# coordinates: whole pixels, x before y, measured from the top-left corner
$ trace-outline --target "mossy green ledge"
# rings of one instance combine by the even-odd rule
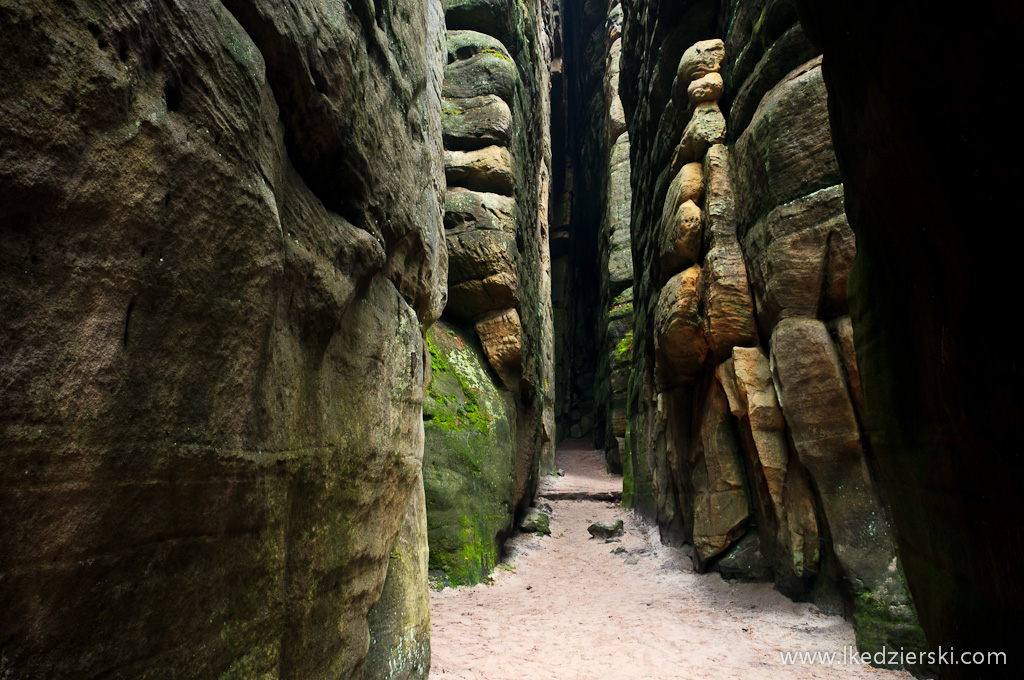
[[[425,435],[423,474],[426,496],[430,578],[438,586],[480,583],[498,563],[502,545],[512,528],[514,509],[514,430],[512,397],[493,372],[474,333],[442,321],[433,326],[427,334],[432,373],[424,399],[423,412]]]

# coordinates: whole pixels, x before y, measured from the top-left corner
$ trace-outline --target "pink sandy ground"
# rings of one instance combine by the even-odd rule
[[[911,679],[908,673],[878,670],[863,664],[842,664],[843,651],[855,645],[853,627],[841,618],[822,614],[811,604],[790,602],[769,584],[728,583],[715,574],[693,574],[689,559],[678,550],[661,545],[656,533],[614,503],[587,501],[549,501],[552,509],[551,536],[518,535],[509,542],[510,561],[494,571],[492,584],[432,592],[432,680],[720,680],[868,678]],[[570,441],[558,450],[558,463],[566,476],[549,480],[546,487],[562,490],[596,490],[621,489],[621,478],[605,474],[602,453]],[[617,543],[590,538],[587,527],[596,520],[623,519],[627,533]],[[835,652],[838,660],[832,664],[785,665],[781,652]],[[620,545],[628,552],[612,553]]]

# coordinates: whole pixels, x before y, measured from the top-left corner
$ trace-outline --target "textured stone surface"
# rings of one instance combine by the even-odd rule
[[[490,95],[496,95],[507,102],[511,102],[515,91],[516,75],[515,65],[505,45],[496,38],[476,31],[464,30],[449,30],[447,39],[448,63],[445,69],[442,93],[446,99],[467,98]]]
[[[849,285],[852,317],[874,455],[898,533],[909,584],[933,647],[964,649],[1015,649],[1021,634],[1016,612],[1024,606],[1024,584],[1016,567],[1024,561],[1024,509],[1017,494],[1024,467],[1015,396],[1024,370],[1020,363],[995,361],[991,333],[979,332],[978,319],[998,318],[1017,303],[1021,232],[1001,229],[997,247],[985,249],[983,276],[976,271],[979,231],[964,226],[966,212],[949,209],[954,195],[968,200],[971,224],[1001,224],[1019,202],[1019,166],[1024,137],[1012,106],[963,107],[955,116],[944,111],[944,83],[972,82],[986,92],[1000,92],[1018,73],[1016,57],[1024,32],[1016,5],[989,1],[971,6],[971,15],[986,17],[971,28],[972,41],[985,46],[986,66],[983,70],[952,47],[964,35],[965,15],[934,12],[932,7],[866,2],[854,6],[800,1],[801,17],[809,36],[824,50],[836,153],[842,161],[850,222],[858,237],[858,254]],[[979,669],[952,664],[943,668],[943,678],[976,678]],[[945,180],[952,159],[962,165],[955,192]],[[899,27],[921,26],[924,30],[909,36]],[[864,144],[865,139],[888,139],[885,145]],[[893,9],[881,23],[877,18],[887,8]]]
[[[694,378],[702,365],[708,350],[704,336],[699,307],[699,284],[701,268],[696,265],[670,278],[661,291],[654,314],[655,344],[665,363],[661,372],[662,379],[669,385]]]
[[[709,147],[724,141],[726,131],[725,120],[716,101],[705,101],[696,106],[692,116],[684,130],[679,144],[676,148],[671,164],[672,170],[676,171],[684,165],[696,161],[700,161]]]
[[[631,231],[635,267],[632,372],[628,386],[628,419],[622,458],[625,503],[658,523],[664,541],[703,541],[707,551],[729,544],[700,566],[744,577],[773,577],[780,590],[797,599],[814,600],[821,608],[852,612],[862,649],[900,646],[923,648],[920,636],[915,637],[913,609],[899,585],[899,562],[887,541],[863,543],[863,552],[884,565],[871,588],[841,562],[858,562],[855,529],[873,536],[876,515],[836,516],[837,533],[812,473],[790,441],[789,413],[776,403],[765,356],[772,330],[789,318],[834,328],[837,345],[846,305],[844,287],[856,244],[845,224],[842,190],[829,130],[828,106],[821,65],[798,26],[792,4],[784,0],[741,0],[737,2],[637,0],[626,6],[622,45],[620,89],[629,124],[633,190]],[[699,302],[677,306],[700,323],[709,354],[682,372],[670,367],[662,347],[667,309],[661,253],[666,201],[677,206],[677,172],[690,161],[703,163],[703,198],[693,201],[702,209],[703,231],[695,262],[702,270]],[[718,431],[733,433],[748,492],[748,526],[740,531],[726,522],[712,531],[697,531],[696,490],[718,480],[685,462],[698,445],[711,383],[720,381],[729,404]],[[825,415],[830,406],[813,402],[820,392],[836,388],[820,373],[801,384],[797,418],[810,418],[805,408],[820,408],[818,424],[804,431],[801,447],[810,446],[817,428],[847,422],[867,470],[862,430],[847,397],[846,412]],[[717,77],[678,77],[678,63],[693,63],[701,41],[725,33],[721,62],[709,71],[722,74],[723,88],[717,101],[711,84]],[[757,370],[742,364],[747,389],[764,401],[751,413],[736,376],[735,350],[754,352]],[[817,446],[819,458],[842,461],[847,443],[830,434]],[[885,511],[867,473],[860,491],[873,495],[883,523]],[[703,346],[693,331],[681,345],[692,352]],[[847,395],[843,366],[839,365],[837,395]],[[723,120],[712,107],[731,113]],[[910,83],[889,71],[895,82]]]
[[[444,99],[442,105],[442,129],[445,148],[455,150],[464,150],[478,148],[490,145],[507,145],[511,136],[512,116],[508,104],[497,96],[492,94],[464,99]]]
[[[486,315],[476,323],[474,327],[480,339],[484,353],[493,368],[508,388],[514,391],[518,386],[519,371],[522,365],[522,326],[518,312],[514,308],[492,312]]]
[[[358,677],[369,642],[367,615],[382,591],[390,550],[403,522],[421,463],[422,330],[441,312],[447,265],[441,233],[440,85],[443,20],[436,3],[407,2],[403,21],[369,13],[365,3],[178,2],[8,2],[0,4],[4,60],[0,82],[0,263],[3,317],[0,322],[2,531],[0,535],[0,631],[4,672],[12,677],[309,678]]]
[[[729,356],[734,346],[748,346],[758,342],[753,303],[749,289],[743,254],[738,243],[734,240],[715,247],[707,253],[703,264],[702,287],[705,337],[716,360],[720,361]]]
[[[738,222],[741,233],[772,208],[820,189],[838,184],[841,180],[832,144],[828,120],[827,95],[822,77],[819,57],[792,71],[764,97],[753,116],[752,121],[735,144],[736,172],[736,205]]]
[[[694,107],[699,104],[705,102],[717,101],[721,96],[723,91],[724,85],[723,79],[719,73],[709,73],[702,77],[691,82],[687,88],[687,95],[690,105]]]
[[[430,667],[430,601],[428,585],[428,535],[423,481],[421,476],[414,485],[404,523],[390,553],[387,574],[381,596],[368,616],[370,643],[363,674],[363,680],[382,678],[393,680],[426,680]]]
[[[758,321],[765,336],[769,335],[777,322],[783,318],[829,316],[846,311],[845,289],[856,246],[843,209],[843,187],[839,185],[822,190],[774,209],[750,228],[743,239],[743,247],[749,266],[748,272],[758,311]]]
[[[889,576],[888,565],[894,559],[887,522],[871,483],[858,428],[837,354],[824,324],[816,319],[785,319],[778,324],[772,337],[771,350],[774,383],[800,460],[811,474],[820,493],[839,562],[850,580],[870,590],[880,586]]]
[[[691,199],[679,205],[672,214],[663,216],[661,230],[659,256],[662,275],[668,277],[696,263],[699,258],[702,239],[703,212]]]
[[[495,193],[511,196],[513,192],[512,156],[508,149],[493,145],[479,149],[467,151],[446,150],[444,156],[445,175],[449,186],[464,187],[475,191]]]
[[[690,82],[703,77],[710,73],[718,72],[725,57],[725,49],[723,41],[719,39],[699,41],[687,49],[680,59],[673,88],[673,94],[677,96],[681,93],[685,93]]]
[[[431,579],[453,585],[479,582],[497,565],[503,541],[512,528],[513,458],[511,451],[514,445],[511,397],[493,377],[475,335],[441,320],[429,330],[432,375],[424,400],[424,424],[426,440],[423,466],[430,551],[429,562]]]
[[[451,187],[446,194],[444,223],[447,236],[478,230],[498,230],[515,234],[514,210],[514,199],[494,193],[473,191],[463,188]]]
[[[750,509],[746,487],[745,474],[725,392],[718,381],[712,381],[700,420],[699,441],[695,451],[692,482],[695,496],[693,503],[693,545],[696,550],[698,567],[704,569],[712,558],[728,548],[744,531],[750,516]]]

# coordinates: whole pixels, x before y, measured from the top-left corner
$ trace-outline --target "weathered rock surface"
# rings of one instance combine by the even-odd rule
[[[750,293],[742,251],[737,241],[733,240],[709,250],[704,260],[702,278],[702,306],[705,311],[704,322],[704,335],[716,360],[722,360],[730,355],[734,347],[753,345],[757,340],[753,303]]]
[[[447,266],[441,231],[440,87],[443,19],[436,3],[406,2],[403,21],[367,12],[365,3],[192,3],[13,2],[0,3],[0,140],[0,270],[1,480],[0,578],[2,674],[20,678],[359,677],[369,643],[367,616],[382,592],[390,554],[415,488],[422,453],[421,406],[425,353],[421,333],[442,310]]]
[[[637,0],[628,6],[623,30],[620,88],[630,127],[632,200],[631,239],[635,266],[632,370],[628,385],[628,416],[622,456],[624,503],[657,522],[664,540],[694,543],[700,570],[715,569],[736,578],[773,579],[782,591],[797,599],[812,599],[825,609],[853,611],[862,650],[898,646],[915,639],[915,613],[900,583],[900,568],[886,524],[886,512],[869,473],[868,445],[851,398],[853,375],[837,357],[853,353],[844,292],[856,245],[844,216],[843,189],[831,140],[821,62],[799,26],[792,5],[784,0],[743,0],[739,2]],[[814,351],[772,341],[773,363],[765,356],[772,332],[793,323],[814,325],[831,355],[831,370],[806,373],[791,404],[777,382]],[[696,243],[686,242],[686,264],[680,264],[673,232],[664,226],[691,199],[703,229]],[[693,299],[672,275],[691,262],[699,299]],[[817,475],[843,477],[826,499]],[[854,451],[862,474],[855,485],[848,467]],[[707,38],[726,30],[719,55]],[[666,339],[674,334],[675,361],[666,358]],[[680,170],[692,167],[691,179],[685,192]]]
[[[515,65],[505,45],[496,38],[476,31],[464,30],[450,30],[448,34],[447,47],[449,63],[445,69],[442,93],[446,99],[460,99],[491,95],[496,95],[507,102],[511,102],[515,91],[516,75]]]
[[[767,337],[780,319],[790,317],[828,317],[846,310],[845,288],[856,246],[843,209],[843,186],[839,185],[821,190],[776,208],[752,226],[743,238],[743,248],[749,263],[750,282],[756,300],[761,331]]]
[[[750,124],[737,141],[735,147],[736,169],[736,210],[741,233],[772,208],[824,188],[838,184],[841,180],[832,144],[828,120],[827,95],[822,77],[819,57],[792,71],[762,99]]]
[[[588,528],[588,532],[595,538],[606,539],[623,535],[624,527],[622,520],[615,520],[613,521],[601,521],[593,523]]]
[[[497,565],[504,539],[511,532],[514,510],[511,501],[513,486],[514,410],[511,406],[511,396],[493,377],[474,335],[440,320],[428,332],[432,369],[424,403],[424,425],[426,440],[424,458],[424,479],[430,552],[430,570],[432,578],[453,585],[479,582]]]
[[[1015,399],[1024,366],[994,360],[992,333],[979,332],[978,319],[997,319],[1015,306],[1020,277],[1020,231],[1004,229],[984,257],[983,276],[976,270],[979,230],[964,227],[964,213],[949,207],[961,195],[970,207],[971,224],[1001,224],[1019,202],[1019,166],[1024,140],[1012,106],[959,107],[957,115],[944,113],[944,84],[973,82],[983,91],[1000,92],[1018,70],[1016,58],[1023,32],[1016,6],[993,1],[971,7],[971,15],[986,16],[972,31],[972,39],[985,46],[985,69],[959,51],[933,48],[956,45],[964,34],[964,15],[911,4],[892,6],[885,22],[876,21],[886,4],[871,1],[854,6],[798,1],[806,32],[824,51],[836,154],[842,162],[850,222],[858,237],[858,254],[848,287],[873,455],[900,539],[901,559],[932,648],[1015,649],[1021,634],[1018,613],[1024,605],[1024,584],[1016,567],[1024,561],[1024,508],[1018,499],[1023,434],[1019,426]],[[979,669],[951,664],[942,669],[944,679],[976,678]],[[945,180],[953,158],[961,167],[955,192]],[[927,26],[927,30],[907,36],[900,26]],[[865,139],[888,139],[885,145],[864,144]],[[1004,670],[990,665],[984,673],[996,676]],[[998,137],[997,153],[991,153],[994,134]]]
[[[743,534],[750,517],[750,509],[741,454],[733,425],[729,418],[729,407],[725,392],[718,381],[713,381],[701,417],[698,442],[693,451],[692,481],[695,497],[693,503],[693,545],[696,550],[699,566],[705,565],[714,557],[726,549]]]
[[[662,289],[655,312],[655,345],[665,362],[662,374],[666,384],[675,384],[695,377],[703,363],[707,350],[699,307],[699,289],[701,269],[696,265],[672,277]]]
[[[702,239],[703,212],[692,200],[688,200],[677,207],[673,213],[663,216],[660,241],[660,265],[663,276],[671,276],[694,264],[699,258]]]
[[[537,533],[547,535],[551,535],[550,524],[550,515],[538,509],[530,508],[527,512],[518,525],[519,530],[525,533]]]
[[[462,99],[444,99],[442,106],[442,128],[444,145],[447,149],[458,150],[475,149],[490,145],[507,145],[510,139],[512,123],[511,111],[507,103],[494,94]]]
[[[514,199],[498,194],[472,191],[464,188],[450,187],[446,193],[444,224],[447,236],[478,230],[498,230],[513,234],[515,233],[514,209]]]
[[[363,679],[380,678],[407,680],[427,678],[430,667],[430,601],[428,583],[428,534],[424,490],[422,476],[414,486],[404,524],[392,547],[383,592],[368,617],[370,643],[363,674]]]
[[[518,386],[519,372],[522,366],[522,327],[518,313],[514,308],[490,313],[475,323],[475,329],[480,339],[485,356],[508,389],[515,390]]]
[[[488,192],[511,196],[513,192],[512,156],[508,149],[493,145],[484,148],[468,151],[446,150],[444,157],[445,176],[449,186],[463,187],[480,192]]]

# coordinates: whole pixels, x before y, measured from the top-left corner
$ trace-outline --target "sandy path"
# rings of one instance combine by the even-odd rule
[[[783,665],[779,651],[835,651],[842,657],[843,649],[854,644],[853,630],[842,618],[823,616],[812,605],[792,603],[766,584],[729,584],[716,575],[698,575],[688,571],[689,560],[676,550],[659,545],[656,536],[614,503],[587,501],[550,501],[553,511],[551,537],[517,536],[510,542],[511,568],[496,569],[493,584],[432,593],[432,680],[636,680],[800,678],[911,678],[910,674],[882,671],[861,665]],[[627,533],[619,542],[609,544],[590,537],[586,528],[595,520],[623,518]],[[564,469],[569,462],[560,455],[558,465]],[[611,552],[621,545],[625,553]]]

